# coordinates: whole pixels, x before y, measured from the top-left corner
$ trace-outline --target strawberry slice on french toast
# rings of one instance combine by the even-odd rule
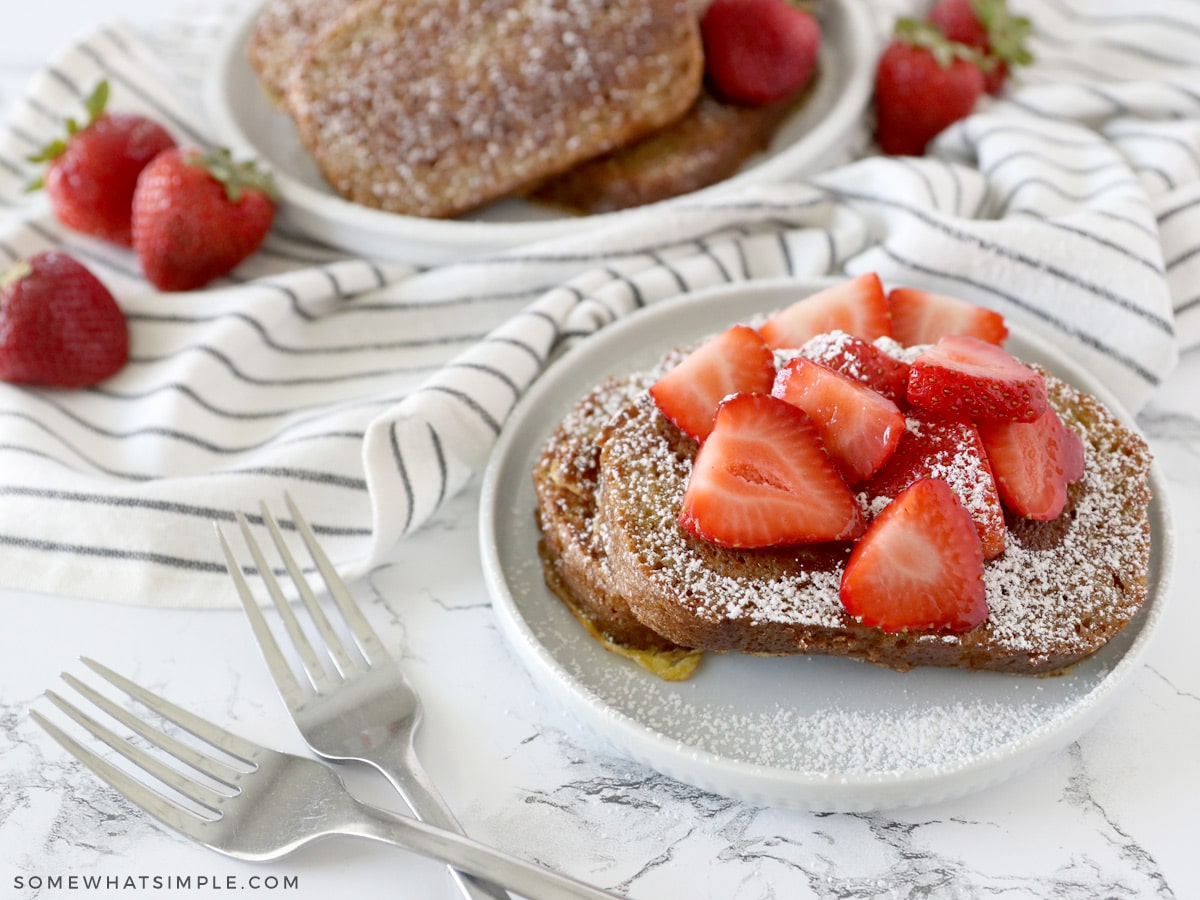
[[[964,632],[973,629],[987,617],[983,552],[972,518],[945,480],[922,477],[903,490],[870,525],[855,546],[844,569],[839,594],[846,611],[863,624],[889,632],[917,630]]]
[[[741,392],[770,392],[776,373],[773,355],[758,331],[744,325],[735,325],[705,342],[652,385],[649,392],[660,411],[678,427],[698,441],[705,440],[712,428],[718,405],[726,396]]]
[[[912,363],[906,397],[912,405],[930,412],[980,421],[1033,421],[1047,409],[1046,391],[1042,376],[1000,347],[971,336],[949,334],[928,348]]]
[[[824,289],[800,300],[777,312],[758,328],[771,349],[796,349],[818,335],[837,330],[852,334],[869,341],[891,334],[890,316],[882,283],[876,273],[867,273]]]
[[[802,410],[776,397],[761,393],[735,395],[720,403],[712,431],[696,455],[679,514],[679,522],[691,534],[725,547],[758,547],[852,539],[861,532],[864,520],[856,499],[823,448],[812,421]]]
[[[887,295],[887,304],[891,314],[892,337],[903,345],[909,346],[934,343],[944,336],[954,334],[967,335],[1001,346],[1008,337],[1008,329],[1003,316],[997,312],[953,296],[907,287],[893,288]]]

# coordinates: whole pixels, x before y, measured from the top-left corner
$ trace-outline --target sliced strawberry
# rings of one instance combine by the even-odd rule
[[[852,539],[862,532],[864,521],[857,501],[824,450],[810,418],[798,408],[768,394],[737,394],[720,403],[712,431],[698,451],[682,502],[678,521],[687,531],[700,538],[728,547],[757,547]]]
[[[988,615],[983,576],[983,553],[972,519],[946,482],[929,477],[912,483],[874,520],[854,547],[843,573],[839,595],[845,610],[863,624],[891,632],[938,630],[961,633],[978,626]]]
[[[905,403],[910,364],[890,355],[878,346],[853,335],[840,331],[833,331],[812,338],[799,349],[801,355],[858,380],[897,404]]]
[[[772,393],[805,411],[812,420],[824,446],[847,482],[857,484],[871,477],[893,453],[905,429],[905,418],[895,403],[855,379],[801,356],[792,359],[782,367],[775,381]]]
[[[717,407],[721,400],[731,394],[741,392],[769,393],[775,376],[774,358],[760,334],[749,326],[735,325],[701,345],[653,385],[649,391],[659,410],[678,427],[698,441],[703,441],[711,431]]]
[[[807,341],[818,334],[838,330],[872,341],[881,336],[891,336],[890,322],[885,293],[876,273],[867,273],[818,292],[794,303],[773,315],[759,329],[771,349],[799,348]]]
[[[949,295],[939,294],[912,288],[896,288],[888,293],[887,300],[892,318],[892,335],[899,343],[909,346],[934,343],[945,335],[966,334],[997,345],[1003,344],[1009,333],[1003,316],[996,312]]]
[[[985,559],[995,558],[1005,550],[1006,530],[1003,510],[991,468],[978,429],[973,423],[914,411],[908,416],[906,429],[895,452],[864,488],[872,509],[891,501],[916,480],[929,477],[939,478],[947,483],[971,515],[980,538]]]
[[[1068,483],[1074,483],[1080,481],[1084,475],[1086,466],[1085,453],[1082,441],[1079,435],[1063,423],[1060,418],[1062,444],[1060,460]]]
[[[978,422],[993,421],[1034,421],[1047,407],[1046,389],[1041,375],[996,345],[965,335],[948,335],[919,355],[911,366],[907,394],[908,401],[916,407],[940,414],[972,419]]]
[[[1052,407],[1048,407],[1034,422],[997,422],[980,424],[980,434],[997,482],[999,495],[1006,508],[1018,515],[1037,521],[1047,521],[1057,518],[1065,507],[1067,500],[1067,485],[1083,475],[1083,447],[1078,435],[1066,427]]]

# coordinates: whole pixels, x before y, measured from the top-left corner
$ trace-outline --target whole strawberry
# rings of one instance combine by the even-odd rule
[[[125,317],[108,289],[84,266],[62,251],[47,251],[17,263],[0,277],[0,380],[75,389],[96,383],[119,371],[128,359],[128,337]]]
[[[127,247],[132,246],[131,207],[137,179],[144,167],[161,152],[175,146],[174,140],[162,126],[144,116],[104,112],[108,97],[108,85],[103,80],[85,103],[88,114],[88,122],[82,127],[73,119],[67,119],[67,138],[53,142],[28,159],[32,162],[48,163],[45,174],[30,186],[31,191],[45,187],[55,218],[71,229]]]
[[[947,38],[977,49],[993,62],[989,70],[985,70],[985,90],[991,94],[998,94],[1004,87],[1011,67],[1030,64],[1033,57],[1025,44],[1032,27],[1029,18],[1011,15],[1006,0],[939,0],[928,13],[927,19],[941,30]]]
[[[959,43],[950,41],[934,26],[909,19],[897,21],[894,37],[880,58],[876,74],[874,101],[877,141],[883,153],[894,155],[922,155],[930,141],[948,126],[970,114],[984,91],[984,76],[981,66],[987,65],[978,51]]]
[[[705,54],[706,75],[717,93],[729,102],[758,106],[784,100],[806,85],[814,72],[821,39],[820,27],[814,17],[786,0],[712,0],[700,22]]]
[[[162,290],[176,291],[196,289],[229,272],[259,249],[271,226],[275,210],[270,177],[251,162],[235,163],[226,149],[206,151],[176,148],[159,155],[141,174],[133,198],[133,241],[147,280]]]

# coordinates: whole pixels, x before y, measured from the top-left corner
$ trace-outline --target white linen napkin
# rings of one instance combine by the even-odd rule
[[[51,218],[43,199],[23,192],[34,171],[24,158],[54,136],[100,77],[111,81],[111,108],[147,112],[167,122],[182,143],[210,142],[197,88],[231,10],[210,8],[147,34],[117,24],[86,36],[46,66],[0,130],[0,263],[61,245],[108,283],[130,319],[132,360],[119,375],[93,389],[65,392],[0,385],[0,586],[163,607],[235,605],[211,526],[243,511],[255,522],[260,497],[281,514],[280,494],[290,491],[345,574],[361,576],[478,474],[510,410],[556,349],[646,305],[715,284],[781,276],[800,278],[878,271],[887,285],[917,285],[985,304],[1053,342],[1096,375],[1135,412],[1173,368],[1180,351],[1200,343],[1200,11],[1192,0],[1013,0],[1010,6],[1034,19],[1034,62],[1007,93],[943,134],[924,159],[861,156],[819,176],[633,216],[621,226],[427,270],[348,256],[276,231],[260,253],[204,291],[159,295],[142,280],[133,254],[67,231]],[[913,2],[874,3],[882,34]]]

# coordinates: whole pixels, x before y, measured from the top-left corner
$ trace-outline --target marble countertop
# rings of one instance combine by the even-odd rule
[[[426,705],[418,750],[468,834],[632,898],[901,897],[1200,897],[1195,821],[1200,798],[1200,676],[1192,637],[1200,632],[1200,613],[1193,596],[1200,570],[1200,353],[1191,352],[1138,418],[1165,476],[1176,531],[1177,565],[1165,620],[1142,665],[1094,728],[1025,774],[963,799],[908,810],[874,813],[807,813],[749,805],[674,781],[630,760],[582,726],[538,688],[501,633],[484,587],[477,548],[478,485],[461,495],[420,534],[396,548],[391,561],[354,588],[385,641],[399,656]],[[83,673],[77,657],[93,656],[178,702],[251,738],[299,753],[305,749],[279,701],[241,613],[161,610],[0,591],[5,617],[0,648],[0,895],[11,897],[203,896],[213,891],[256,888],[283,897],[456,897],[441,865],[392,848],[344,839],[328,840],[280,862],[257,865],[228,860],[158,828],[76,764],[38,730],[28,715],[64,671]],[[116,0],[99,9],[83,0],[50,0],[24,8],[21,27],[0,35],[0,114],[41,60],[66,38],[60,23],[163,14],[165,0]],[[402,807],[377,775],[347,767],[345,780],[363,798],[398,811]]]

